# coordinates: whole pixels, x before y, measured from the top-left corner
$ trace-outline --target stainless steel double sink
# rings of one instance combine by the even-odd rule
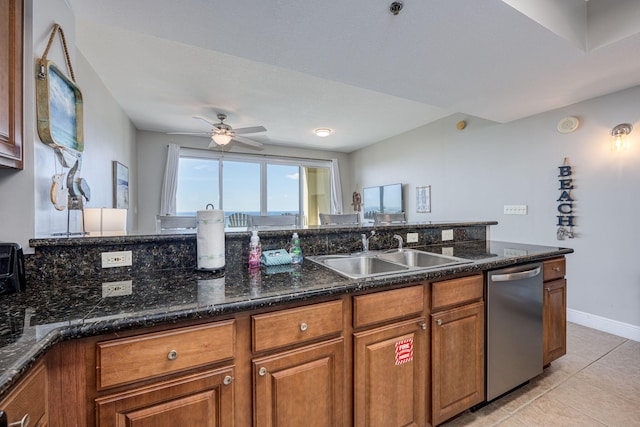
[[[461,258],[412,249],[403,249],[383,252],[369,252],[353,254],[323,255],[305,257],[346,277],[355,279],[426,270],[473,262]]]

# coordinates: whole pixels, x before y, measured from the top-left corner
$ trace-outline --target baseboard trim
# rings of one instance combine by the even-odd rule
[[[640,342],[640,327],[599,316],[571,309],[567,309],[567,321],[595,329],[629,339]]]

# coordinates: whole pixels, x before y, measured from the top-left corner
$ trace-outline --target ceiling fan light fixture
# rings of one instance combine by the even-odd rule
[[[328,128],[318,128],[314,130],[315,135],[319,137],[326,137],[332,134],[333,130]]]
[[[229,144],[232,138],[232,136],[226,133],[216,133],[211,136],[211,137],[214,142],[218,145],[225,145]]]

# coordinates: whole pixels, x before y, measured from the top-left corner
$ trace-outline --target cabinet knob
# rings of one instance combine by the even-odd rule
[[[551,288],[547,288],[549,287],[545,288],[546,293],[547,292],[551,292]]]
[[[557,272],[560,272],[561,271],[560,267],[554,267],[551,269]]]
[[[419,324],[420,326],[423,330],[427,330],[427,324],[426,322],[422,322]]]
[[[170,360],[174,360],[177,359],[178,355],[177,351],[176,350],[172,350],[167,354],[167,358]]]
[[[304,322],[300,324],[300,330],[303,332],[307,330],[308,329],[308,325]]]
[[[437,319],[436,322],[437,325],[440,326],[442,325],[442,321],[441,319]]]
[[[258,372],[259,375],[261,376],[265,376],[267,372],[267,369],[265,367],[261,367]]]
[[[233,381],[233,377],[232,377],[228,375],[224,377],[223,382],[224,385],[229,385]]]
[[[30,418],[29,414],[25,414],[21,420],[9,424],[8,426],[11,427],[28,427],[28,426],[30,422]]]

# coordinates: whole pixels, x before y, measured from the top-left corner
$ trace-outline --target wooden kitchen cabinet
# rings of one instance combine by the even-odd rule
[[[396,427],[413,425],[418,426],[425,425],[426,413],[427,369],[429,358],[427,343],[428,325],[425,319],[425,285],[419,284],[414,286],[357,296],[353,297],[354,348],[354,408],[354,426],[365,426]]]
[[[23,40],[23,0],[0,0],[0,166],[18,169],[23,169]]]
[[[439,424],[484,400],[485,376],[485,353],[483,285],[482,275],[476,275],[462,278],[432,283],[431,346],[431,421],[434,426]],[[452,307],[446,309],[441,307]]]
[[[354,334],[354,426],[380,427],[421,426],[425,424],[426,410],[425,406],[427,351],[427,325],[424,318],[418,318]]]
[[[270,351],[266,356],[254,358],[252,362],[253,380],[253,390],[254,426],[341,426],[345,424],[345,370],[344,339],[340,336],[343,329],[343,300],[336,300],[251,316],[252,348],[254,353]]]
[[[97,427],[141,427],[145,426],[164,427],[180,425],[212,427],[217,426],[233,426],[235,414],[234,400],[235,368],[232,364],[235,356],[236,321],[232,319],[208,324],[190,326],[166,331],[148,333],[98,342],[95,346],[96,378],[96,389],[99,394],[95,400],[96,422]],[[224,367],[212,369],[216,364]]]
[[[558,358],[566,354],[566,279],[564,278],[566,269],[565,262],[565,257],[543,262],[544,291],[543,296],[543,366],[546,366]]]
[[[344,405],[345,391],[344,338],[337,338],[296,349],[253,360],[254,396],[254,426],[260,427],[339,426],[345,425]]]
[[[110,395],[96,399],[96,418],[98,427],[173,427],[178,426],[223,427],[234,425],[234,367],[226,367],[216,370],[210,370],[169,380],[160,381],[149,386],[140,387],[127,391]]]
[[[0,409],[4,411],[7,415],[9,423],[20,423],[22,420],[29,419],[28,426],[44,427],[48,425],[47,398],[47,381],[45,364],[41,362],[34,367],[28,375],[15,387],[11,393],[0,402]]]

